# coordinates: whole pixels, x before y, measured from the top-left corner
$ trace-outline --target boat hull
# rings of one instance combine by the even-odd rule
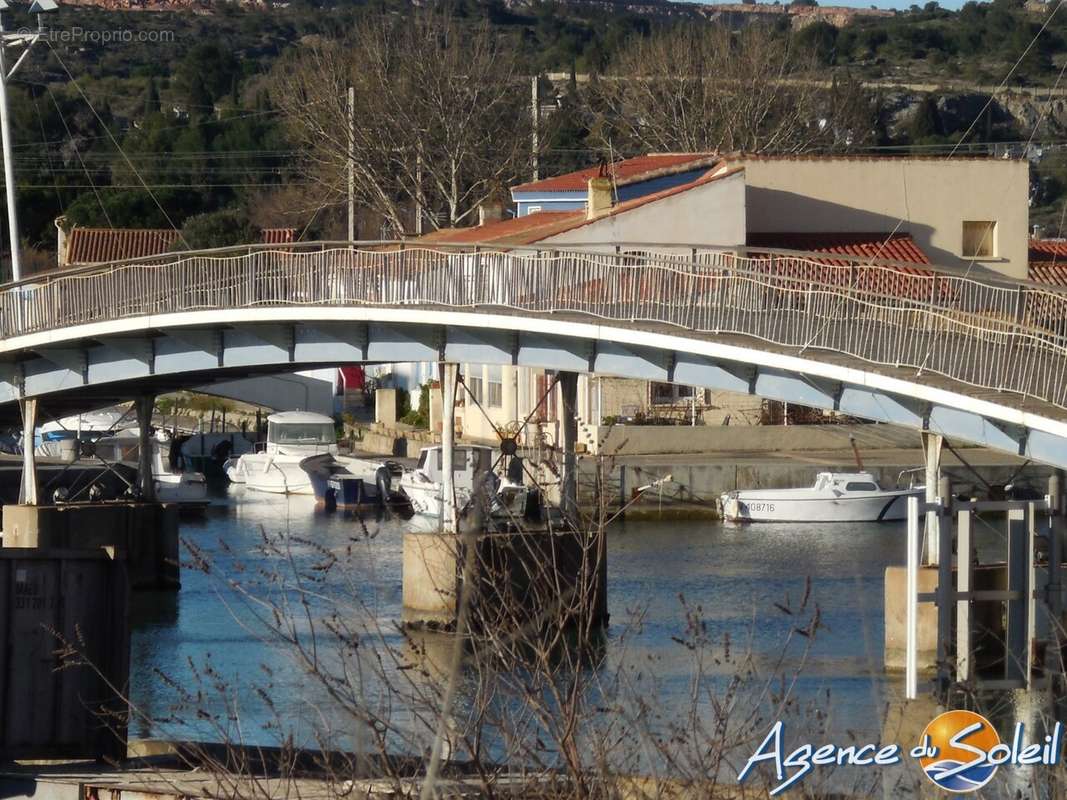
[[[159,501],[167,503],[206,503],[208,499],[206,481],[201,473],[177,473],[160,476],[155,476],[155,487],[156,497]]]
[[[248,490],[277,494],[312,495],[313,490],[310,478],[300,465],[301,458],[258,454],[247,454],[240,457],[236,463],[227,469],[227,474],[232,482],[243,484]]]
[[[869,522],[898,521],[907,518],[907,498],[911,496],[922,497],[924,493],[920,490],[871,493],[860,497],[792,497],[787,494],[776,495],[770,492],[747,493],[741,492],[724,494],[721,500],[723,516],[729,522]]]

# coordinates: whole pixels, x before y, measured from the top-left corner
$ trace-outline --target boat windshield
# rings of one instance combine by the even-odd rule
[[[301,445],[334,444],[336,440],[334,427],[332,423],[269,423],[268,440],[276,444]]]
[[[855,481],[846,483],[845,490],[849,492],[871,492],[878,491],[878,486],[872,482],[860,481]]]

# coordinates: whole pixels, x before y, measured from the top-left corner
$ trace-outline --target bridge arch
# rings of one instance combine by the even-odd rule
[[[4,344],[16,346],[23,359],[0,368],[0,403],[13,423],[18,413],[12,402],[24,396],[37,397],[55,413],[72,412],[146,391],[165,392],[248,376],[335,365],[438,360],[513,365],[682,384],[740,393],[838,411],[858,417],[942,434],[1067,468],[1067,423],[935,385],[814,358],[786,354],[752,343],[694,339],[683,335],[552,318],[435,310],[293,306],[235,311],[205,311],[96,323],[67,330],[62,338],[51,333]]]
[[[1025,284],[1009,285],[935,273],[919,278],[886,265],[853,264],[826,279],[826,266],[791,257],[776,264],[719,253],[628,256],[585,251],[497,252],[358,248],[351,246],[299,252],[284,250],[192,254],[169,260],[106,265],[22,283],[0,292],[0,414],[15,422],[18,399],[36,397],[55,414],[148,391],[160,392],[252,375],[345,364],[442,360],[527,366],[676,383],[760,395],[941,434],[1067,468],[1067,414],[1062,405],[1067,359],[1061,336],[1040,321],[1067,312],[1064,296]],[[876,289],[905,275],[904,291],[889,297]],[[849,341],[863,334],[890,337],[892,341]],[[933,348],[940,340],[953,358]]]

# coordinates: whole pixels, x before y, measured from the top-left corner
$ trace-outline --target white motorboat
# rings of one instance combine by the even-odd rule
[[[762,490],[737,490],[722,494],[720,499],[724,519],[737,522],[867,522],[901,520],[906,518],[907,497],[923,497],[925,490],[921,487],[887,490],[881,488],[873,475],[867,472],[846,473],[820,472],[812,487]]]
[[[227,461],[224,469],[231,482],[244,485],[247,489],[273,493],[310,495],[314,493],[310,476],[301,466],[301,462],[311,456],[326,454],[337,456],[336,432],[333,419],[327,416],[310,412],[293,411],[273,414],[268,419],[267,441],[257,452],[245,454]]]
[[[453,471],[457,514],[462,516],[467,511],[479,486],[484,486],[488,496],[486,523],[497,529],[503,529],[526,522],[543,521],[547,516],[558,517],[558,512],[544,505],[539,491],[523,484],[521,460],[513,455],[507,474],[502,478],[493,471],[496,451],[492,447],[477,445],[463,445],[453,448]],[[438,445],[421,449],[417,467],[404,473],[399,482],[399,493],[410,502],[413,513],[429,518],[441,518],[443,492],[442,477],[442,447]]]
[[[417,465],[401,477],[399,486],[410,502],[414,513],[426,516],[440,518],[442,511],[443,488],[442,483],[442,445],[422,448]],[[472,444],[453,447],[453,471],[457,512],[461,511],[470,501],[476,483],[481,476],[492,473],[493,461],[493,448]]]

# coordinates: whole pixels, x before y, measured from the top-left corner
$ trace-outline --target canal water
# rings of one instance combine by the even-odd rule
[[[729,641],[735,661],[706,666],[705,680],[716,681],[733,672],[738,653],[750,653],[756,668],[796,678],[797,705],[819,709],[824,741],[880,741],[888,699],[899,694],[902,680],[883,671],[883,577],[886,566],[905,562],[905,523],[731,526],[702,520],[615,523],[608,537],[610,625],[602,668],[609,671],[627,660],[652,674],[656,700],[666,716],[687,714],[693,703],[694,652],[687,645],[687,611],[700,620],[709,642]],[[316,510],[311,498],[248,494],[234,488],[201,520],[183,521],[182,532],[189,564],[183,565],[182,588],[177,594],[134,594],[130,698],[138,712],[130,733],[136,736],[228,737],[275,745],[289,732],[299,744],[314,745],[328,700],[293,657],[293,650],[267,634],[272,606],[291,602],[292,631],[304,637],[338,606],[376,634],[364,640],[372,649],[376,639],[396,645],[402,640],[395,626],[401,615],[401,537],[404,523],[396,518],[355,517]],[[280,587],[282,574],[307,574],[307,610]],[[817,608],[820,625],[813,639],[799,634]],[[999,535],[990,529],[977,532],[984,548],[996,547]],[[263,552],[265,540],[276,548],[271,556]]]

